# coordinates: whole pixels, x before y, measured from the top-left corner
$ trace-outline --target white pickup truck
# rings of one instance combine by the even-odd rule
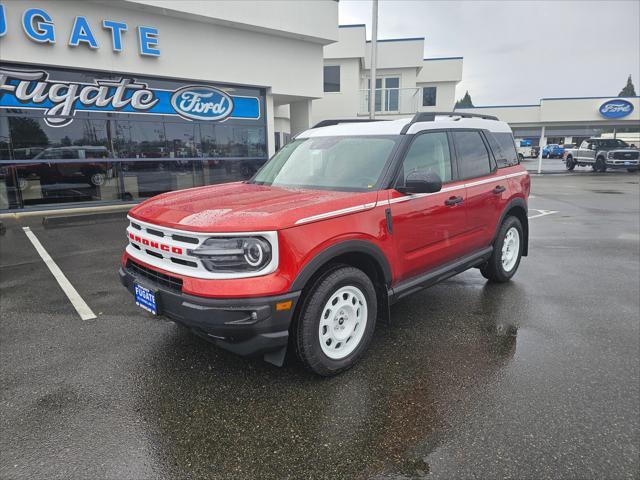
[[[565,161],[566,169],[571,171],[577,166],[591,166],[594,171],[599,172],[605,172],[608,168],[615,169],[625,169],[630,172],[636,172],[639,167],[640,151],[619,139],[590,138],[583,141],[578,148],[568,149],[565,153]]]

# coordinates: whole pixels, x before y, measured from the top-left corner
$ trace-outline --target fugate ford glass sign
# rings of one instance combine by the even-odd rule
[[[128,25],[124,22],[105,19],[97,26],[90,23],[85,16],[78,15],[74,18],[67,44],[72,47],[78,47],[82,46],[97,50],[100,46],[95,33],[101,28],[107,32],[111,38],[111,46],[114,52],[121,52],[123,48],[123,40],[128,29]],[[39,8],[28,8],[22,13],[21,26],[24,33],[29,39],[35,42],[45,44],[56,44],[58,41],[55,22],[46,10]],[[159,41],[159,30],[154,27],[141,25],[136,27],[138,48],[141,55],[155,57],[160,56]],[[8,30],[7,13],[4,6],[0,3],[0,37],[4,36]]]
[[[0,109],[32,109],[43,110],[46,123],[54,128],[69,125],[74,119],[76,112],[130,113],[164,115],[176,115],[188,120],[223,121],[228,118],[260,120],[260,100],[256,97],[230,95],[220,89],[204,85],[187,85],[174,90],[149,88],[147,83],[141,82],[132,77],[123,76],[118,79],[96,79],[91,83],[58,80],[50,77],[49,73],[43,70],[25,70],[0,68]]]
[[[625,100],[618,99],[614,100],[611,100],[604,103],[600,106],[599,111],[602,116],[606,118],[610,118],[615,119],[624,117],[632,113],[634,108],[632,103]]]

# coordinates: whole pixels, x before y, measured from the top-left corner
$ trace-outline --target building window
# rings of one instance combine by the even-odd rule
[[[437,87],[423,87],[423,103],[422,101],[423,106],[436,106],[436,101]]]
[[[340,92],[340,66],[324,66],[324,92]]]

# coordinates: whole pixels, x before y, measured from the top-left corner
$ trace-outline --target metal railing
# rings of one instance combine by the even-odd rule
[[[421,89],[416,87],[411,88],[382,88],[376,89],[375,106],[376,114],[384,115],[387,114],[412,114],[417,112],[421,106]],[[368,89],[360,90],[359,115],[369,115],[369,97],[370,93]]]

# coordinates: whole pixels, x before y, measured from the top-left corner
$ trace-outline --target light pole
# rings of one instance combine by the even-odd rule
[[[369,119],[375,119],[375,105],[376,83],[376,72],[377,50],[378,3],[378,0],[372,0],[372,27],[371,50],[370,80],[369,85]]]

